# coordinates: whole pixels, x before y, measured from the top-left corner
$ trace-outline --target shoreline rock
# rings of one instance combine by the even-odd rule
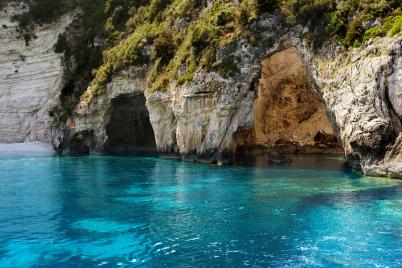
[[[281,136],[290,136],[278,144],[303,148],[317,148],[318,152],[327,148],[320,148],[320,143],[333,142],[336,137],[350,166],[368,175],[378,175],[402,178],[402,78],[402,36],[371,39],[360,47],[347,50],[329,44],[316,51],[305,37],[305,30],[300,26],[290,28],[283,24],[283,18],[277,15],[263,17],[253,28],[260,29],[254,42],[243,37],[217,51],[218,59],[226,56],[233,60],[229,63],[236,66],[236,73],[228,77],[222,77],[218,72],[199,69],[191,82],[180,86],[173,84],[163,92],[152,92],[147,87],[147,76],[150,66],[132,66],[114,75],[105,93],[94,96],[89,87],[67,121],[59,120],[48,113],[58,104],[64,73],[61,57],[52,50],[58,36],[72,20],[71,16],[65,16],[55,23],[38,28],[38,38],[28,47],[14,36],[15,25],[7,24],[11,13],[1,12],[0,23],[7,25],[0,30],[3,43],[0,53],[6,60],[0,63],[4,71],[0,72],[0,114],[0,142],[51,141],[57,152],[106,152],[117,139],[111,140],[110,123],[118,98],[133,98],[138,95],[145,98],[145,106],[129,110],[139,118],[149,117],[158,153],[180,155],[183,160],[216,163],[225,163],[233,156],[236,135],[252,130],[255,126],[255,102],[260,98],[258,89],[265,66],[261,63],[278,53],[288,49],[297,50],[305,69],[304,79],[323,106],[317,105],[305,111],[300,126],[304,129],[311,129],[311,133],[303,133],[295,127],[292,131],[299,135],[285,135],[288,125]],[[309,127],[302,126],[302,121],[311,119],[317,110],[326,114],[327,122],[312,119]],[[244,145],[273,145],[267,140],[254,142],[249,134],[242,137]],[[290,82],[294,94],[303,85]],[[279,113],[278,118],[293,115],[285,109],[283,113]],[[132,135],[144,135],[137,126]],[[293,122],[298,120],[278,120],[279,123]],[[120,126],[129,129],[130,125],[122,122]],[[282,108],[291,107],[289,99]],[[279,94],[272,98],[287,97]],[[115,129],[120,124],[112,124]]]

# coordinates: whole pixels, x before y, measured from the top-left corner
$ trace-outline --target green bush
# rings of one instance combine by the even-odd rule
[[[363,34],[362,25],[360,18],[356,18],[350,23],[345,37],[343,41],[343,44],[347,46],[352,46],[352,45],[356,46],[361,42],[360,39],[361,39]],[[356,42],[357,40],[357,44]]]
[[[399,23],[388,17],[394,17],[399,14],[394,14],[402,5],[402,0],[391,0],[387,1],[381,0],[283,0],[279,4],[282,12],[290,23],[299,23],[310,26],[310,31],[313,32],[313,40],[317,40],[323,36],[327,39],[329,38],[333,41],[342,41],[343,45],[347,46],[359,46],[364,41],[376,36],[381,36],[388,32],[392,36],[400,31]],[[369,29],[365,32],[362,28],[362,22],[378,20],[384,20],[384,26],[377,29]]]
[[[394,17],[392,26],[389,32],[389,35],[392,36],[396,35],[397,34],[401,31],[402,27],[402,15],[399,15]]]
[[[216,63],[214,67],[216,68],[221,75],[222,77],[227,78],[231,77],[235,75],[240,71],[238,67],[236,66],[238,65],[235,60],[235,56],[231,55],[223,58],[221,62]]]
[[[202,23],[204,24],[197,25],[192,33],[191,42],[191,43],[196,55],[198,55],[207,47],[215,42],[218,36],[218,30],[213,28],[213,26],[206,24]]]
[[[384,31],[379,27],[372,27],[365,31],[363,38],[363,41],[368,41],[368,40],[379,36],[383,36],[384,35]]]
[[[235,22],[235,19],[234,14],[232,10],[224,10],[218,14],[216,18],[216,25],[221,27]]]
[[[173,5],[172,8],[172,13],[175,18],[179,18],[190,17],[194,15],[199,9],[207,4],[207,0],[176,0]]]
[[[170,33],[168,32],[161,32],[155,39],[153,43],[154,47],[155,55],[155,59],[160,58],[163,65],[169,63],[169,62],[174,56],[174,54],[176,50],[176,46],[173,41],[173,39]]]
[[[256,0],[256,5],[258,14],[260,14],[274,11],[278,6],[278,1],[276,0]]]
[[[393,16],[390,16],[384,19],[382,26],[379,26],[373,27],[369,29],[364,33],[363,40],[364,41],[380,36],[384,36],[387,34],[392,37],[393,36],[401,32],[402,28],[402,15],[397,15]]]
[[[335,0],[313,0],[315,1],[307,0],[282,0],[280,5],[283,13],[287,16],[290,23],[294,23],[298,22],[307,23],[309,20],[313,23],[320,19],[329,12],[333,10],[336,3]]]
[[[41,25],[47,23],[49,23],[53,21],[70,10],[71,10],[73,2],[70,0],[33,0],[27,2],[29,11],[21,14],[17,14],[14,19],[19,22],[19,27],[26,27],[27,25],[32,23]]]
[[[147,15],[148,19],[148,20],[153,21],[156,19],[158,19],[158,17],[163,10],[171,3],[171,0],[151,0]]]
[[[67,52],[65,53],[70,54],[70,48],[68,42],[66,38],[66,34],[60,34],[56,43],[54,49],[56,53],[62,53]]]

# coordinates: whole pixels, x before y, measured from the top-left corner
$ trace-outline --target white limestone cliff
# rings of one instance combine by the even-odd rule
[[[58,35],[64,31],[66,27],[72,20],[72,16],[65,16],[54,23],[38,27],[35,31],[36,38],[32,39],[27,47],[23,38],[19,38],[16,30],[17,24],[11,21],[11,16],[22,11],[24,6],[12,3],[0,11],[0,143],[9,143],[35,141],[51,142],[50,126],[52,121],[49,111],[58,101],[63,79],[63,68],[61,55],[55,53],[53,47],[57,41]]]

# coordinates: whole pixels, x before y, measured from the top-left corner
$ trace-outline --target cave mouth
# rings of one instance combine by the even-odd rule
[[[145,105],[146,100],[144,94],[140,92],[135,94],[123,95],[112,100],[111,103],[110,120],[106,127],[107,141],[105,145],[105,151],[108,153],[123,153],[146,154],[155,154],[157,151],[154,132],[150,120],[148,111]]]
[[[254,102],[253,109],[253,128],[245,130],[241,130],[235,133],[232,151],[236,157],[270,153],[291,154],[316,154],[320,153],[337,154],[343,152],[327,115],[325,105],[312,88],[302,59],[296,47],[292,47],[275,53],[261,62],[261,75],[258,88],[258,95]]]

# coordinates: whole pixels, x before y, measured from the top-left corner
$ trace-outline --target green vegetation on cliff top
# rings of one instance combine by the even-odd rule
[[[393,35],[399,32],[401,28],[401,21],[400,0],[388,1],[345,1],[323,0],[308,1],[304,0],[269,1],[243,0],[237,5],[231,1],[219,0],[215,1],[208,7],[206,1],[166,0],[152,0],[149,4],[141,7],[129,18],[126,24],[128,34],[122,41],[104,53],[103,63],[91,85],[94,92],[101,92],[113,74],[129,65],[152,63],[152,67],[148,77],[149,89],[157,91],[166,91],[173,80],[178,85],[191,81],[195,72],[198,68],[215,69],[223,76],[233,75],[237,70],[233,66],[229,57],[220,61],[216,59],[216,51],[241,36],[252,37],[254,33],[250,29],[250,25],[257,20],[260,15],[278,10],[284,14],[289,24],[299,23],[309,26],[312,33],[312,39],[317,39],[319,35],[347,46],[359,46],[363,41],[376,36]],[[154,51],[147,51],[151,46]]]
[[[309,38],[317,44],[324,41],[340,43],[345,46],[359,46],[365,41],[373,37],[399,34],[402,26],[401,0],[239,0],[237,4],[230,0],[217,0],[213,1],[199,0],[145,0],[141,1],[119,0],[63,0],[32,0],[30,12],[21,15],[17,18],[22,26],[27,25],[44,23],[77,6],[83,7],[83,21],[86,27],[91,33],[92,43],[95,36],[105,40],[103,55],[96,64],[92,64],[95,68],[91,74],[91,88],[94,93],[101,93],[114,74],[128,66],[151,64],[148,76],[149,89],[155,91],[166,91],[173,81],[177,86],[191,81],[196,70],[201,68],[219,71],[223,77],[231,76],[238,71],[233,65],[231,56],[218,60],[216,56],[216,51],[242,36],[252,41],[255,33],[250,26],[264,13],[281,12],[289,25],[300,24],[310,27]],[[58,51],[71,52],[72,42],[68,42],[61,36],[57,45]]]

